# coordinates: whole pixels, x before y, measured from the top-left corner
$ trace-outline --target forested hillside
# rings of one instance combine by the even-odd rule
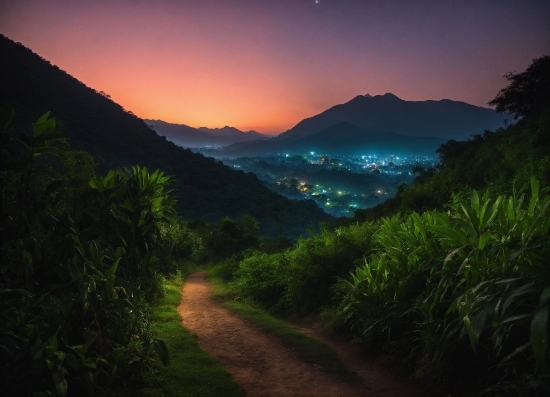
[[[331,221],[331,217],[325,213],[312,202],[289,200],[264,187],[255,175],[232,170],[217,161],[178,147],[155,133],[143,121],[114,102],[104,93],[93,90],[23,46],[1,35],[0,42],[0,106],[15,108],[15,124],[32,123],[48,110],[58,121],[58,127],[69,136],[70,143],[76,148],[88,151],[98,160],[100,172],[119,167],[129,167],[137,164],[153,169],[161,169],[168,175],[173,176],[172,183],[177,199],[177,210],[186,219],[200,218],[212,223],[226,216],[235,217],[247,213],[259,220],[262,233],[295,237],[305,233],[308,227],[315,228],[320,221]]]

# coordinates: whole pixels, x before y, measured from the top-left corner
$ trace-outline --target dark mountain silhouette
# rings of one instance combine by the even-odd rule
[[[233,127],[227,127],[214,129],[210,129],[205,127],[195,128],[182,124],[176,124],[170,123],[160,120],[155,120],[145,119],[144,121],[160,135],[165,137],[179,146],[187,148],[199,148],[209,146],[221,147],[230,145],[235,143],[261,139],[268,139],[270,138],[253,131],[247,132],[243,132]]]
[[[416,137],[399,135],[392,132],[380,133],[369,133],[365,130],[355,125],[348,122],[342,122],[333,125],[316,134],[310,135],[292,142],[287,145],[288,150],[297,151],[314,151],[319,153],[348,155],[355,156],[371,153],[384,154],[399,153],[404,154],[433,154],[437,147],[445,141],[432,137]]]
[[[479,107],[462,102],[445,99],[437,101],[405,101],[390,93],[382,95],[372,96],[358,96],[344,104],[337,105],[313,117],[301,121],[294,127],[280,135],[279,139],[296,139],[314,134],[334,124],[345,121],[354,124],[370,133],[382,133],[390,131],[400,135],[411,136],[431,136],[444,139],[466,139],[475,134],[481,134],[487,129],[495,129],[504,125],[505,116],[491,109]]]
[[[192,127],[182,124],[173,124],[165,122],[161,120],[156,120],[144,119],[145,123],[153,129],[160,135],[165,137],[179,146],[191,148],[218,145],[218,137],[211,135]]]
[[[179,147],[154,132],[146,123],[111,100],[106,94],[93,90],[20,44],[0,35],[0,107],[13,106],[16,113],[15,124],[35,122],[48,109],[69,134],[72,146],[89,152],[103,160],[100,172],[122,166],[126,167],[137,164],[153,169],[160,168],[174,179],[179,211],[184,218],[200,218],[210,221],[216,221],[225,216],[236,217],[247,212],[259,220],[262,232],[274,235],[281,234],[295,237],[306,230],[307,226],[316,226],[319,221],[328,221],[332,219],[311,201],[292,201],[269,190],[252,174],[230,169],[218,161]]]
[[[213,135],[225,137],[234,137],[240,139],[248,140],[261,139],[270,139],[271,137],[257,132],[253,130],[247,131],[246,132],[239,130],[234,127],[226,126],[222,128],[216,128],[198,127],[199,130]]]
[[[482,134],[484,130],[497,128],[503,126],[506,116],[497,113],[493,110],[472,105],[462,102],[445,99],[438,101],[405,101],[389,93],[384,95],[370,96],[358,96],[346,103],[335,106],[315,116],[303,120],[294,127],[266,143],[244,143],[231,146],[220,152],[224,154],[236,156],[246,154],[258,154],[266,152],[273,152],[292,148],[291,142],[316,134],[330,127],[343,122],[348,122],[362,129],[365,133],[378,134],[386,134],[386,138],[389,139],[388,131],[397,135],[393,138],[399,139],[403,136],[418,137],[433,137],[442,141],[449,139],[466,139],[475,134]],[[396,141],[396,145],[404,146]],[[323,139],[323,134],[317,139]],[[319,142],[321,146],[327,143]]]

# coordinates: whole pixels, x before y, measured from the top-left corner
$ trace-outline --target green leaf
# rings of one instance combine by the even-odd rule
[[[505,313],[508,307],[514,300],[516,298],[534,291],[533,285],[536,283],[532,282],[524,285],[515,290],[506,300],[503,305],[502,312],[503,313]]]
[[[539,184],[537,179],[533,177],[531,177],[531,197],[528,209],[529,216],[533,216],[534,212],[534,209],[538,201],[539,197]]]
[[[530,336],[530,341],[535,357],[538,368],[542,370],[544,365],[544,361],[548,342],[548,316],[549,306],[545,306],[536,312],[531,323]]]
[[[103,184],[101,179],[99,178],[92,178],[89,183],[92,188],[97,190],[101,192],[104,190]]]
[[[15,292],[25,295],[29,297],[33,297],[35,295],[30,292],[23,289],[8,289],[0,288],[0,293],[4,293]]]
[[[163,364],[163,365],[168,366],[170,362],[170,356],[167,348],[165,342],[159,339],[154,339],[152,342],[154,348],[157,354],[161,360]]]
[[[454,242],[459,244],[464,245],[468,243],[468,239],[466,235],[459,230],[444,226],[427,226],[426,229],[434,232],[438,234],[446,237],[450,239]]]
[[[527,343],[523,345],[522,345],[517,348],[510,354],[504,358],[501,362],[502,363],[503,363],[511,359],[522,352],[531,345],[529,344],[531,343]]]
[[[48,111],[44,116],[41,117],[37,123],[33,124],[33,136],[35,139],[44,134],[49,134],[54,132],[56,121],[55,123],[55,118],[53,118],[46,120],[42,120],[45,115],[49,115]]]
[[[2,129],[2,131],[5,131],[12,122],[14,117],[14,109],[15,108],[11,107],[10,108],[2,109],[2,112],[0,116],[0,126]]]
[[[492,238],[493,236],[491,232],[485,232],[480,238],[478,242],[478,246],[479,250],[483,250],[487,244]]]
[[[37,124],[40,123],[41,123],[45,122],[48,118],[51,112],[52,111],[48,111],[45,113],[38,119]]]
[[[546,287],[541,294],[539,304],[540,307],[544,306],[550,297],[550,286]]]

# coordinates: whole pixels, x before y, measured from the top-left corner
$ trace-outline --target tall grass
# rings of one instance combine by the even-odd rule
[[[469,201],[456,198],[448,212],[427,212],[423,214],[398,215],[384,219],[374,238],[381,247],[350,275],[350,279],[338,284],[343,297],[340,309],[347,323],[368,340],[377,342],[388,350],[406,357],[419,374],[467,365],[482,367],[484,381],[488,391],[526,390],[535,393],[549,391],[548,318],[550,291],[549,244],[550,212],[550,198],[540,196],[538,182],[532,179],[529,199],[523,193],[493,198],[487,193],[481,196],[474,190]]]

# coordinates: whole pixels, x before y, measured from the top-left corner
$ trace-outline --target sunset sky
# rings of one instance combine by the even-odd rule
[[[263,0],[136,0],[84,1],[0,0],[0,33],[21,43],[94,89],[106,92],[115,101],[138,116],[194,126],[221,127],[228,124],[243,130],[253,129],[263,133],[280,133],[303,119],[359,95],[392,93],[405,100],[452,99],[485,106],[506,83],[503,75],[510,71],[523,71],[532,59],[550,53],[550,1],[483,1],[459,1]]]

